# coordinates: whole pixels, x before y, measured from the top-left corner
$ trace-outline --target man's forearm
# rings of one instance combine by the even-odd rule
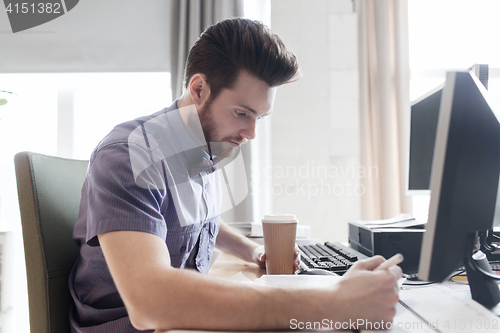
[[[246,261],[253,262],[252,254],[257,248],[261,246],[255,242],[249,239],[225,223],[221,221],[219,232],[217,239],[216,246],[223,251],[228,252]]]
[[[163,239],[150,233],[127,231],[116,231],[98,235],[99,241],[114,281],[129,314],[132,325],[138,329],[154,329],[163,330],[180,329],[235,330],[244,328],[250,330],[286,328],[287,317],[301,314],[297,304],[286,308],[293,301],[298,303],[300,297],[285,290],[256,286],[201,274],[192,270],[172,268],[168,250]]]
[[[203,275],[196,272],[171,267],[170,258],[164,239],[150,233],[129,231],[115,231],[98,235],[99,241],[118,291],[127,309],[132,325],[138,329],[152,329],[165,330],[176,329],[235,330],[261,330],[290,328],[290,320],[295,319],[299,321],[319,321],[325,318],[343,322],[354,318],[364,318],[368,320],[391,320],[396,312],[394,306],[398,300],[396,281],[401,275],[401,270],[393,274],[385,270],[371,271],[383,261],[383,257],[376,257],[356,263],[335,286],[331,288],[305,289],[298,288],[282,289],[236,282],[226,279]]]
[[[285,329],[289,328],[291,319],[297,318],[301,320],[310,319],[320,319],[317,315],[307,310],[301,309],[301,296],[289,290],[264,286],[257,286],[209,276],[183,270],[173,270],[164,278],[165,287],[156,291],[157,295],[149,301],[156,304],[156,310],[142,314],[145,318],[144,326],[138,325],[139,328],[145,329],[153,327],[160,330],[183,329],[228,330],[266,330]],[[144,318],[137,318],[139,323]],[[167,287],[174,284],[175,288]]]

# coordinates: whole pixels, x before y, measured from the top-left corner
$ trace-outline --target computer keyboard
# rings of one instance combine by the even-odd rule
[[[349,247],[338,242],[327,242],[323,243],[303,245],[298,245],[301,256],[301,261],[299,267],[300,270],[307,270],[311,268],[319,269],[323,269],[334,272],[340,275],[344,274],[357,260],[368,258],[369,257]],[[491,263],[493,271],[500,271],[500,263],[497,261]],[[409,279],[418,279],[418,274],[414,273],[412,274],[404,274],[405,277]]]
[[[298,246],[301,253],[301,261],[299,269],[304,270],[315,268],[323,269],[334,272],[340,275],[344,274],[357,260],[368,258],[367,256],[340,243],[336,242],[326,242],[317,244],[301,245]]]

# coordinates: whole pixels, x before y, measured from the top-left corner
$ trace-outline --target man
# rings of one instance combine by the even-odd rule
[[[232,156],[236,148],[255,137],[255,124],[271,112],[277,86],[293,80],[298,70],[297,62],[278,37],[261,24],[243,18],[221,21],[204,32],[189,53],[185,73],[184,94],[172,106],[153,115],[119,125],[101,142],[92,154],[83,190],[79,217],[73,234],[81,253],[70,277],[70,287],[75,304],[69,313],[73,332],[135,332],[139,330],[167,330],[177,328],[230,330],[257,330],[290,328],[291,319],[304,322],[327,320],[343,323],[359,319],[388,323],[393,319],[398,295],[396,282],[401,275],[400,268],[373,271],[384,259],[377,257],[358,263],[332,289],[288,290],[277,288],[258,288],[201,274],[207,272],[214,245],[239,257],[265,267],[265,256],[257,245],[219,221],[222,188],[216,167],[221,159]],[[296,253],[295,268],[299,261]]]

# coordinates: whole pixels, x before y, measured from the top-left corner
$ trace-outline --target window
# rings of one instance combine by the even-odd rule
[[[74,82],[78,82],[78,88],[74,91],[73,148],[73,158],[88,159],[92,151],[98,143],[113,127],[119,123],[156,112],[170,105],[172,101],[170,86],[170,73],[107,73],[105,74],[80,74],[74,75]]]
[[[15,272],[15,284],[12,299],[3,304],[12,304],[11,308],[3,317],[1,331],[29,332],[28,307],[22,238],[13,159],[15,154],[20,151],[32,151],[45,154],[82,159],[89,159],[91,153],[99,141],[118,123],[155,112],[171,104],[170,73],[69,73],[67,74],[0,74],[0,90],[14,92],[15,95],[3,94],[0,98],[7,98],[7,104],[0,107],[0,138],[1,142],[0,167],[0,230],[6,229],[13,231],[15,249],[9,249],[15,257],[15,267],[3,267],[6,271]]]
[[[500,3],[496,0],[477,0],[472,2],[465,0],[409,0],[409,43],[411,76],[410,87],[410,99],[414,100],[443,82],[447,71],[465,69],[475,64],[488,64],[490,69],[489,82],[489,92],[493,106],[500,110],[500,45],[497,41],[497,33],[500,29],[500,21],[498,15],[500,8]],[[414,215],[418,218],[427,218],[429,196],[413,196]]]

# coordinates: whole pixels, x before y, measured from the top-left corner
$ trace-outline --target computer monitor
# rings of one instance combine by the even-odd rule
[[[430,180],[437,126],[442,93],[444,84],[441,84],[412,102],[410,112],[410,127],[408,164],[407,195],[430,195]],[[486,64],[476,64],[463,71],[475,74],[487,90],[489,77],[489,66]]]
[[[433,89],[416,100],[412,102],[410,116],[410,137],[409,152],[408,175],[408,194],[421,194],[426,195],[430,194],[430,179],[438,119],[442,93],[444,84]]]
[[[432,166],[430,185],[431,195],[428,221],[423,238],[418,274],[419,279],[438,282],[446,280],[455,270],[464,265],[467,271],[472,298],[490,309],[500,302],[500,292],[496,283],[492,279],[491,268],[478,251],[478,233],[492,229],[499,185],[500,161],[500,114],[495,112],[487,101],[486,90],[474,74],[466,72],[448,72],[442,93]]]

